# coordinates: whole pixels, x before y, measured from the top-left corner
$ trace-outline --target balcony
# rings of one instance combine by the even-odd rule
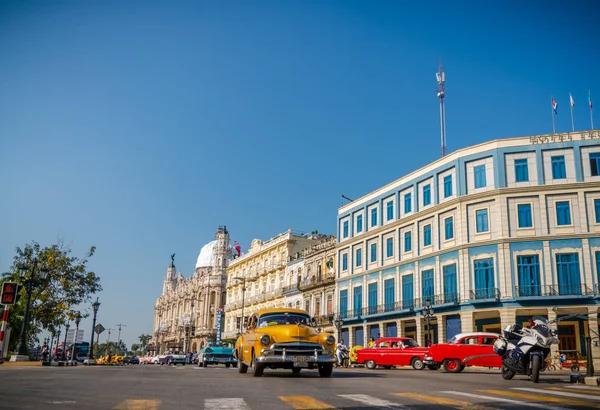
[[[499,300],[500,296],[499,288],[480,288],[478,289],[474,289],[470,290],[470,301],[484,301]]]
[[[560,296],[593,296],[594,294],[593,290],[587,286],[582,284],[570,285],[572,284],[559,284],[554,286],[558,292],[557,295]]]
[[[298,289],[302,291],[306,291],[335,284],[335,276],[332,275],[330,276],[320,278],[316,277],[302,281],[298,284]]]
[[[295,291],[298,291],[298,286],[300,282],[290,285],[284,286],[281,291],[284,293]]]

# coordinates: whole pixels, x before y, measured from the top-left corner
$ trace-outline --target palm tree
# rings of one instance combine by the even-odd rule
[[[152,336],[149,334],[141,334],[138,338],[141,344],[141,350],[144,351],[147,344],[150,340]]]

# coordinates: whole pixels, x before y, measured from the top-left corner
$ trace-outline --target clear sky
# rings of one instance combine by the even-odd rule
[[[558,101],[557,131],[570,131],[568,95],[574,93],[576,129],[589,129],[588,89],[600,108],[600,7],[596,1],[420,2],[396,1],[247,1],[181,2],[115,1],[29,2],[5,0],[0,5],[0,273],[9,269],[15,248],[33,239],[47,246],[62,237],[80,255],[92,244],[98,249],[89,266],[101,276],[103,289],[98,320],[107,328],[124,323],[122,338],[129,346],[142,333],[152,333],[154,301],[159,296],[171,253],[176,253],[176,266],[186,277],[192,273],[200,248],[212,239],[218,225],[225,225],[246,250],[253,238],[267,239],[288,229],[334,233],[342,194],[355,199],[440,157],[435,71],[441,58],[446,69],[448,151],[493,139],[551,132],[551,94]],[[81,322],[88,339],[92,321]]]

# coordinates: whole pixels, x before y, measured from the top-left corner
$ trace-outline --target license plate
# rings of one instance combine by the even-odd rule
[[[305,362],[309,361],[309,357],[307,356],[291,356],[290,359],[294,362]]]
[[[294,362],[293,365],[295,367],[308,367],[308,363],[306,362]]]

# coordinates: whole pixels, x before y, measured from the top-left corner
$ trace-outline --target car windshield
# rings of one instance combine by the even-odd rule
[[[458,340],[456,336],[453,337],[446,343],[451,344],[456,344],[457,340]]]
[[[259,319],[258,327],[263,327],[279,325],[300,324],[310,326],[310,316],[297,313],[293,313],[283,312],[281,313],[271,313],[262,315]]]
[[[405,347],[419,347],[419,346],[413,339],[409,339],[407,340],[403,340],[402,342],[404,346]]]

